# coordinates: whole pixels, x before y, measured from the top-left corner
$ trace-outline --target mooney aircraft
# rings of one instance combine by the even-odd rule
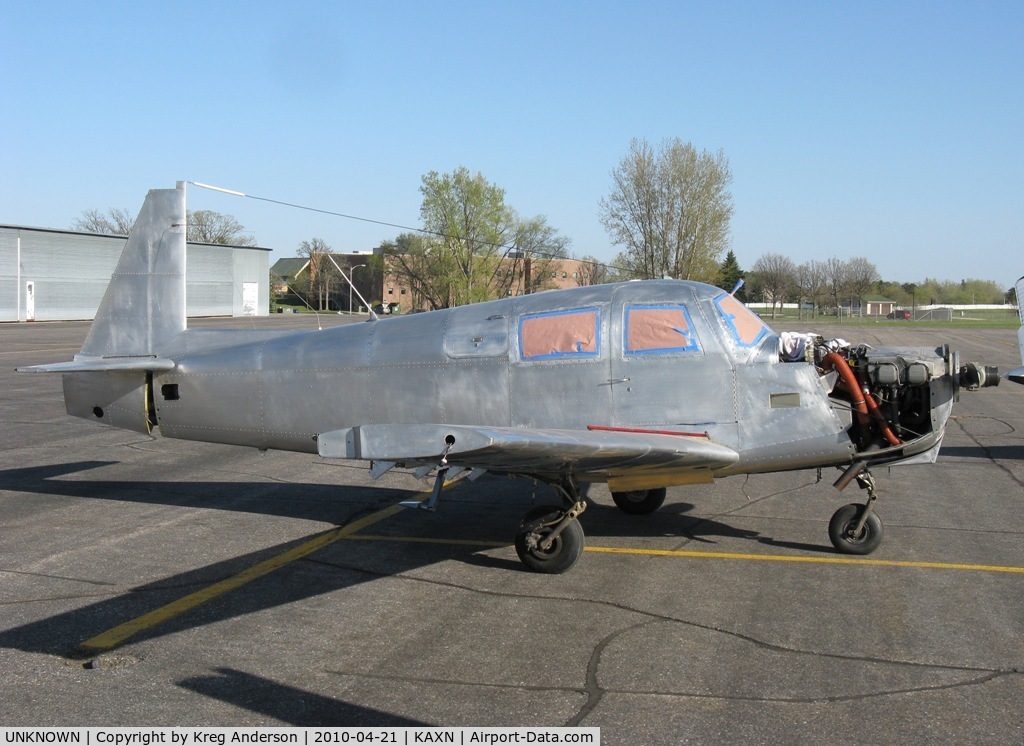
[[[586,509],[582,485],[606,481],[617,506],[627,513],[651,513],[661,506],[669,486],[707,484],[729,475],[839,467],[839,490],[856,481],[870,497],[838,509],[829,525],[830,540],[841,553],[868,554],[882,537],[871,466],[935,461],[957,392],[999,383],[995,368],[961,363],[947,345],[936,348],[868,347],[806,335],[776,334],[731,294],[706,284],[667,280],[619,283],[553,291],[316,331],[288,332],[187,329],[185,309],[185,182],[173,189],[150,191],[81,350],[72,361],[25,369],[62,373],[67,413],[108,425],[166,437],[317,454],[323,458],[365,460],[376,477],[396,466],[436,473],[432,496],[412,505],[434,509],[445,480],[482,474],[523,475],[553,485],[565,504],[530,509],[515,532],[514,546],[525,565],[539,572],[564,572],[583,552],[583,533],[577,518]]]

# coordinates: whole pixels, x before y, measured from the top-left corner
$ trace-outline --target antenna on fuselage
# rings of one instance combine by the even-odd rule
[[[745,281],[744,278],[740,278],[732,290],[729,295],[731,296],[735,296],[735,293],[743,286]]]

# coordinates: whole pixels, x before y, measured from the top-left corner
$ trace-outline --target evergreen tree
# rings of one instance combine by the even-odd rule
[[[744,272],[740,267],[733,251],[730,249],[720,266],[719,286],[730,292],[744,276]],[[736,298],[745,303],[747,299],[745,287],[741,287],[735,294]]]

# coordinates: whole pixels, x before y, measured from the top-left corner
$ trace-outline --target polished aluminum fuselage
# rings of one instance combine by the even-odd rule
[[[177,363],[173,370],[151,376],[152,415],[162,436],[316,453],[318,434],[373,423],[435,423],[537,429],[586,430],[589,426],[644,429],[671,428],[702,433],[740,453],[740,461],[720,473],[770,471],[849,462],[855,449],[829,399],[827,385],[812,364],[779,362],[777,336],[768,332],[752,346],[736,345],[714,301],[723,291],[697,282],[660,281],[598,286],[520,297],[446,310],[348,325],[327,330],[281,334],[188,330],[161,354]],[[521,335],[525,316],[594,309],[598,323],[596,350],[591,356],[524,359]],[[669,306],[687,308],[696,350],[628,354],[624,327],[627,308]]]

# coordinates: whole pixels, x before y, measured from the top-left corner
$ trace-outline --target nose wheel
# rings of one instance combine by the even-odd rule
[[[829,523],[828,531],[830,540],[839,553],[855,555],[866,555],[872,553],[881,543],[883,535],[882,524],[877,514],[873,511],[873,505],[877,498],[877,492],[873,478],[868,470],[865,462],[857,462],[849,467],[834,485],[841,491],[855,478],[859,486],[868,492],[868,501],[863,504],[853,503],[843,506],[834,513]]]
[[[829,523],[829,537],[833,545],[841,554],[866,555],[874,551],[879,545],[882,539],[882,523],[874,512],[868,513],[866,517],[862,515],[868,506],[852,503],[842,507],[834,513]]]

